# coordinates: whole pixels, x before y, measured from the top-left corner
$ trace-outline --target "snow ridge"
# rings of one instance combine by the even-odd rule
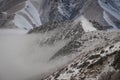
[[[15,17],[13,21],[17,27],[20,27],[18,28],[29,30],[35,27],[39,27],[42,23],[41,22],[39,13],[32,3],[31,4],[31,0],[30,2],[29,0],[25,2],[25,7],[21,10],[17,12],[16,13]]]

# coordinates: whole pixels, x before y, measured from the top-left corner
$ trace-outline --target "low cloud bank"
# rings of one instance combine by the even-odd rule
[[[45,46],[40,46],[39,42],[45,38],[45,36],[41,34],[32,34],[28,35],[28,34],[19,35],[7,34],[8,35],[4,34],[1,33],[0,36],[0,80],[35,80],[36,77],[40,78],[40,75],[44,73],[44,75],[45,75],[51,71],[56,69],[65,64],[71,60],[71,58],[66,57],[62,59],[61,59],[51,62],[48,61],[49,59],[50,58],[60,49],[68,42],[67,40],[63,40],[56,43],[56,44],[49,46],[51,45]]]

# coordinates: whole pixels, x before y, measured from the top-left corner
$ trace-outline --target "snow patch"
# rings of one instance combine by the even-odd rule
[[[31,2],[32,1],[27,0],[29,1],[26,1],[25,5],[26,4],[24,8],[21,10],[17,12],[16,13],[15,17],[13,21],[17,27],[22,28],[20,29],[25,29],[29,30],[33,28],[34,27],[40,27],[38,26],[42,25],[40,18],[40,15],[38,11],[35,7]],[[32,23],[25,17],[28,16],[28,17],[32,22]],[[24,15],[20,14],[22,13],[26,14]]]
[[[13,21],[18,28],[28,30],[32,29],[33,27],[24,17],[20,15],[16,15],[14,21]]]
[[[85,32],[96,31],[97,29],[91,24],[93,23],[91,23],[83,16],[80,17],[82,26]]]

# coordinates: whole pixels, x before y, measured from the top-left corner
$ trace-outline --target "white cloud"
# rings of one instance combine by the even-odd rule
[[[70,60],[70,58],[65,58],[52,62],[48,62],[49,58],[55,54],[55,52],[56,52],[65,45],[67,41],[66,40],[60,41],[53,45],[49,46],[40,46],[38,43],[47,36],[44,36],[40,34],[33,34],[27,35],[29,34],[19,35],[15,35],[11,34],[7,35],[1,34],[0,37],[0,78],[3,78],[1,80],[28,80],[29,78],[33,78],[40,77],[41,74],[50,72],[50,71],[54,70],[59,67],[62,66]],[[35,80],[34,78],[33,80]]]

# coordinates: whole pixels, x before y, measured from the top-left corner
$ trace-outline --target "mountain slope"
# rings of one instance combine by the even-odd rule
[[[105,26],[109,26],[105,22],[103,18],[102,12],[103,12],[102,8],[99,5],[97,1],[97,0],[65,0],[57,0],[59,1],[53,0],[31,0],[23,1],[19,2],[14,0],[7,3],[6,2],[7,0],[6,1],[2,1],[1,4],[3,4],[2,2],[6,3],[4,4],[4,8],[6,4],[10,5],[14,5],[8,8],[10,9],[3,10],[0,12],[6,11],[8,16],[13,16],[12,19],[11,19],[8,21],[6,23],[3,27],[9,27],[11,25],[20,28],[29,30],[35,27],[39,27],[41,25],[53,21],[51,22],[58,21],[75,20],[82,15],[86,18],[91,21],[94,21],[98,23],[104,27],[106,29],[110,28]],[[13,1],[14,3],[12,3]],[[15,3],[15,5],[13,4]],[[94,17],[95,16],[97,17]]]
[[[112,0],[108,1],[108,0],[54,0],[31,0],[23,1],[25,0],[20,1],[14,0],[0,0],[0,8],[1,12],[0,16],[3,21],[0,21],[1,27],[10,27],[10,26],[23,29],[25,34],[28,30],[27,34],[20,36],[8,36],[15,33],[6,33],[3,37],[2,30],[0,35],[1,41],[0,51],[1,53],[0,63],[2,66],[0,69],[2,70],[0,74],[4,80],[43,80],[102,80],[106,79],[111,80],[115,79],[116,80],[120,80],[119,76],[120,70],[120,43],[119,38],[120,40],[119,21],[119,4],[118,4]],[[13,56],[8,56],[3,53],[11,54]],[[21,31],[18,31],[18,35],[22,33]],[[111,30],[105,30],[110,28]],[[114,28],[117,31],[113,31]],[[98,31],[102,29],[104,31]],[[5,6],[8,4],[7,8]],[[1,61],[5,61],[5,63]],[[105,23],[104,18],[106,21]],[[8,45],[13,45],[11,46]]]
[[[74,80],[103,80],[101,76],[106,77],[108,76],[102,76],[105,74],[109,76],[110,72],[114,74],[118,72],[120,68],[119,67],[120,65],[119,60],[120,56],[120,52],[119,31],[117,32],[105,32],[99,31],[101,32],[95,32],[85,33],[81,38],[81,40],[78,41],[80,42],[84,35],[84,39],[85,38],[89,36],[89,37],[88,41],[84,41],[82,45],[81,43],[83,49],[78,48],[77,51],[78,52],[72,52],[79,54],[79,56],[68,64],[63,68],[62,68],[55,72],[51,75],[42,80]],[[119,80],[120,78],[119,72],[118,74],[115,80]],[[114,80],[115,78],[113,74],[110,78],[110,80]],[[111,37],[111,35],[113,36],[115,37]],[[70,50],[71,48],[67,49]],[[72,47],[73,48],[75,49],[76,48]],[[104,37],[102,36],[105,35]],[[93,44],[92,42],[93,40]],[[106,78],[105,80],[107,80]]]
[[[55,60],[62,60],[65,58],[75,58],[75,59],[69,62],[68,63],[68,64],[62,66],[52,74],[48,76],[46,75],[41,79],[38,75],[37,77],[38,79],[45,80],[82,80],[80,79],[87,80],[97,80],[101,78],[100,75],[106,74],[110,72],[117,73],[117,68],[116,70],[115,65],[118,69],[119,62],[116,61],[116,55],[120,55],[119,54],[120,47],[119,49],[120,44],[119,40],[120,36],[120,32],[118,31],[99,31],[85,32],[81,32],[82,28],[82,25],[78,23],[79,25],[70,24],[76,22],[67,21],[65,22],[57,22],[45,24],[47,25],[40,28],[36,28],[30,31],[29,34],[34,33],[40,34],[38,33],[40,33],[48,35],[49,33],[49,37],[44,40],[41,44],[42,45],[51,45],[57,42],[57,41],[64,40],[68,39],[69,40],[67,44],[53,55],[49,60],[48,62],[51,62]],[[111,65],[114,64],[114,66]],[[49,29],[48,27],[49,25]],[[34,78],[32,79],[34,80]],[[119,69],[118,70],[119,72]]]

